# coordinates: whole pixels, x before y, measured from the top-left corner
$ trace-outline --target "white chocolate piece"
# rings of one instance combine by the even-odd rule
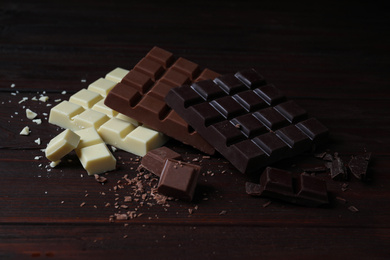
[[[26,135],[26,136],[30,134],[30,131],[28,126],[25,126],[20,133],[20,135]]]
[[[88,108],[92,108],[96,103],[102,99],[102,96],[98,93],[86,89],[82,89],[70,97],[69,102],[80,105],[81,106],[86,109]]]
[[[118,67],[107,74],[106,74],[105,78],[108,80],[110,80],[116,83],[119,83],[129,72],[129,71]]]
[[[99,101],[92,107],[92,110],[94,110],[105,114],[110,117],[116,117],[118,114],[118,112],[108,107],[104,104],[104,99],[103,99]]]
[[[26,117],[29,119],[34,119],[37,115],[37,113],[36,113],[31,110],[27,108],[26,111]]]
[[[76,150],[76,153],[78,156],[82,165],[89,175],[99,174],[116,169],[116,160],[107,147],[104,143],[100,143],[94,145],[81,148]]]
[[[116,119],[117,118],[112,118],[100,127],[98,131],[100,135],[106,143],[121,149],[139,156],[144,156],[147,152],[151,150],[159,147],[163,145],[168,139],[166,136],[156,131],[147,128],[142,126],[135,127],[131,123]]]
[[[49,123],[65,128],[73,130],[77,130],[79,128],[74,125],[72,118],[81,113],[85,110],[82,106],[66,101],[63,101],[57,105],[50,110],[49,121]]]
[[[103,141],[99,134],[98,133],[94,128],[85,128],[87,129],[83,129],[75,131],[76,134],[80,136],[80,141],[76,149],[77,150],[85,147],[90,146],[101,143],[103,143]]]
[[[40,125],[42,122],[42,120],[40,119],[33,119],[32,121],[37,124]]]
[[[39,138],[37,138],[34,142],[38,144],[39,146],[41,143],[41,139]]]
[[[99,94],[104,97],[106,97],[111,89],[116,85],[116,82],[103,78],[99,78],[99,79],[92,83],[88,86],[88,90],[92,91]]]
[[[57,161],[59,160],[78,146],[80,140],[80,136],[68,129],[66,129],[50,141],[45,151],[45,154],[48,159],[52,161]]]
[[[135,130],[130,133],[126,138],[126,142],[131,143],[130,152],[134,153],[140,156],[143,156],[149,151],[160,147],[168,141],[168,137],[161,133],[143,126],[138,126]]]
[[[53,161],[49,164],[51,168],[52,167],[53,168],[57,166],[61,161],[62,160],[57,160],[59,161]]]
[[[43,102],[47,102],[49,99],[49,97],[47,96],[41,96],[39,99],[39,101]]]

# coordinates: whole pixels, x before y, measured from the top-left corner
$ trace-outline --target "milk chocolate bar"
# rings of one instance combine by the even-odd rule
[[[283,93],[272,84],[267,84],[264,78],[253,69],[246,69],[233,74],[229,74],[218,77],[213,80],[206,80],[184,85],[170,90],[166,97],[166,102],[218,151],[240,171],[244,173],[250,173],[257,172],[263,167],[282,159],[296,155],[310,149],[314,145],[324,141],[329,130],[316,119],[308,116],[307,112],[292,100],[288,100]]]
[[[328,194],[326,184],[326,182],[310,175],[302,174],[297,178],[293,177],[291,172],[269,167],[267,167],[260,178],[260,183],[258,184],[247,182],[246,185],[246,191],[249,195],[258,196],[263,196],[281,200],[296,204],[307,206],[319,206],[324,204],[328,204]]]
[[[190,145],[206,153],[211,154],[215,152],[214,148],[196,132],[174,111],[165,103],[164,99],[166,95],[171,88],[207,79],[213,79],[220,75],[208,69],[201,70],[198,65],[188,60],[181,57],[175,58],[172,53],[155,46],[147,55],[138,62],[135,67],[126,74],[121,81],[109,93],[105,101],[105,105],[142,123],[150,127],[182,142]]]

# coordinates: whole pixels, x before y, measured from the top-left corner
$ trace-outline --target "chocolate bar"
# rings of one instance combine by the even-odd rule
[[[143,168],[149,171],[158,176],[160,176],[164,166],[167,159],[173,159],[177,160],[181,159],[181,155],[170,149],[164,146],[157,148],[150,151],[142,158],[141,163],[139,168],[141,169]]]
[[[206,80],[184,85],[170,90],[166,97],[166,102],[217,150],[239,170],[244,173],[250,173],[257,172],[263,167],[282,159],[296,155],[310,149],[315,145],[324,141],[328,133],[328,129],[316,119],[308,116],[307,112],[292,100],[287,100],[284,94],[272,84],[267,84],[264,78],[253,69],[246,69],[233,74],[224,75],[212,80]]]
[[[247,194],[255,196],[263,196],[281,200],[300,205],[309,206],[313,207],[328,204],[328,194],[326,184],[326,182],[322,180],[312,176],[304,174],[300,174],[298,178],[293,177],[291,172],[269,167],[267,167],[260,178],[260,183],[258,184],[247,182],[246,185],[246,190]]]
[[[215,152],[214,148],[195,131],[174,111],[165,103],[164,99],[166,95],[171,88],[198,81],[209,79],[213,79],[220,75],[208,69],[201,70],[198,65],[188,60],[181,57],[175,58],[172,53],[157,47],[154,47],[109,93],[105,101],[105,105],[150,127],[182,142],[190,145],[208,154],[212,154]]]
[[[167,196],[171,196],[179,199],[191,201],[193,197],[198,178],[200,173],[201,167],[197,165],[182,162],[177,160],[171,159],[167,159],[163,168],[158,185],[158,192],[159,192]]]

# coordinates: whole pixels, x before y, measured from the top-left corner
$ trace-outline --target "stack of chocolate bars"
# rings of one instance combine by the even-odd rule
[[[268,83],[255,69],[248,68],[229,74],[221,75],[207,68],[202,68],[197,64],[182,57],[175,57],[172,53],[155,46],[109,92],[104,102],[107,107],[138,121],[144,125],[211,155],[217,151],[241,172],[249,174],[259,172],[266,166],[277,161],[300,154],[325,141],[329,130],[292,100],[287,99],[285,95],[273,85]],[[162,192],[192,199],[194,185],[200,170],[195,166],[182,163],[176,158],[167,158],[156,174],[160,176],[162,183],[158,189]],[[309,189],[319,187],[323,189],[322,185],[315,185]],[[176,180],[184,175],[183,182]],[[183,173],[177,173],[178,169],[183,169]],[[300,201],[311,201],[306,198]],[[172,179],[169,175],[176,176]]]

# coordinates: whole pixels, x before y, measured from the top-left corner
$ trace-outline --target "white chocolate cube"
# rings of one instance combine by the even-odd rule
[[[138,126],[135,130],[133,130],[130,134],[126,136],[125,141],[126,146],[129,152],[133,153],[140,156],[144,156],[147,152],[163,145],[168,139],[165,135],[156,131],[142,126]]]
[[[82,114],[77,115],[73,118],[74,122],[74,124],[77,128],[82,129],[92,127],[96,129],[97,129],[104,123],[109,120],[109,117],[106,115],[97,111],[91,110],[92,109],[88,109],[81,113]]]
[[[104,143],[101,143],[85,147],[77,150],[76,152],[79,158],[81,163],[86,171],[90,175],[98,174],[113,170],[116,168],[116,160],[107,147]]]
[[[49,123],[59,126],[63,128],[67,128],[73,130],[77,130],[78,128],[74,123],[72,118],[84,111],[84,109],[82,106],[66,101],[63,101],[51,109],[49,117]]]
[[[135,129],[135,126],[128,122],[123,121],[119,119],[113,118],[111,118],[111,119],[101,126],[98,130],[98,132],[105,142],[118,148],[122,149],[126,151],[129,149],[126,145],[124,141],[127,135]]]
[[[106,75],[105,77],[106,79],[114,82],[117,83],[121,82],[121,81],[129,72],[129,71],[118,67],[107,74]]]
[[[45,154],[48,159],[52,161],[57,161],[59,160],[78,146],[80,140],[80,136],[68,129],[67,129],[52,139],[49,143],[45,151]]]
[[[81,106],[86,109],[88,108],[92,108],[93,106],[94,105],[103,98],[100,94],[86,89],[82,89],[70,97],[69,102],[80,105]]]
[[[75,131],[76,134],[80,136],[80,141],[77,147],[77,149],[80,149],[85,147],[90,146],[104,142],[96,130],[96,129],[92,128],[88,128]]]
[[[116,85],[116,82],[103,78],[99,78],[99,79],[92,83],[88,86],[88,90],[95,92],[100,94],[101,96],[106,97],[111,89]]]

